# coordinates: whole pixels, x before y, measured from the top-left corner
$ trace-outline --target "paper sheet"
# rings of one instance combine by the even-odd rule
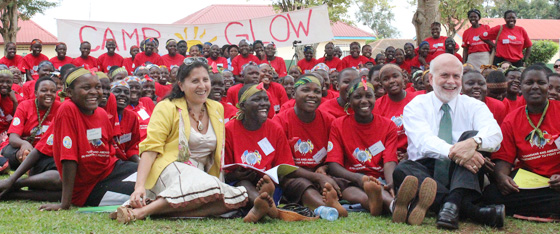
[[[549,187],[548,181],[551,180],[548,178],[529,171],[523,169],[519,169],[516,175],[513,180],[519,187],[519,189],[536,189]]]

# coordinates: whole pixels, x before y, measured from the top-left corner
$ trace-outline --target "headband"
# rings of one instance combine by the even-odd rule
[[[257,66],[257,69],[258,67],[260,71],[260,68],[258,64],[253,61],[249,61],[249,62],[243,65],[240,73],[241,75],[245,75],[243,74],[244,72],[242,71],[244,71],[246,67],[251,66]]]
[[[119,80],[121,81],[116,81],[112,83],[111,84],[111,90],[112,92],[115,88],[122,87],[127,87],[125,88],[130,89],[130,87],[127,82],[123,81],[125,80]]]
[[[13,73],[8,69],[2,69],[4,70],[0,70],[0,74],[6,74],[12,78],[13,78]]]
[[[363,87],[366,91],[368,88],[368,87],[372,89],[373,90],[375,90],[373,84],[367,81],[364,75],[361,79],[361,81],[356,84],[349,89],[347,95],[348,99],[350,98],[351,94],[360,88],[362,88]]]
[[[305,46],[304,49],[304,53],[311,50],[312,51],[313,51],[313,47],[311,46]]]
[[[32,39],[31,45],[38,44],[36,43],[42,44],[42,41],[39,39],[34,39],[33,41]]]
[[[412,76],[414,81],[415,82],[423,76],[423,72],[425,71],[419,70],[415,72],[414,72]]]
[[[507,82],[502,82],[500,83],[487,83],[487,88],[496,89],[501,88],[505,88],[503,89],[507,88]]]
[[[292,65],[289,70],[291,70],[293,68],[297,68],[297,70],[301,73],[303,73],[302,69],[298,66],[296,65]]]
[[[113,77],[117,74],[121,72],[125,72],[128,76],[128,72],[124,67],[120,67],[111,72],[111,77]]]
[[[320,69],[321,70],[328,71],[331,69],[324,63],[319,63],[313,67],[311,71],[312,71],[312,72]]]
[[[467,16],[468,18],[471,13],[476,13],[479,17],[480,19],[481,17],[481,12],[477,9],[472,9],[468,11]]]
[[[414,49],[415,48],[413,44],[409,42],[408,42],[404,44],[404,46],[409,45]]]
[[[240,107],[240,103],[242,103],[252,96],[262,91],[266,91],[265,87],[264,89],[264,85],[262,82],[257,85],[253,85],[244,92],[241,96],[238,103],[237,102],[236,106],[238,109],[238,111],[236,115],[236,119],[241,120],[244,118],[244,113],[241,109]]]
[[[498,68],[497,66],[493,65],[481,65],[480,68],[482,70],[488,69],[497,70]]]
[[[62,91],[61,90],[58,94],[62,101],[67,95],[66,91],[69,86],[78,78],[86,74],[91,74],[95,76],[96,75],[94,72],[94,71],[86,69],[86,68],[81,67],[76,70],[68,74],[64,83]]]
[[[422,41],[419,46],[420,49],[424,44],[427,44],[429,47],[429,43],[426,41]]]
[[[171,42],[173,41],[177,43],[178,42],[174,39],[170,39],[166,41],[166,46]]]
[[[294,85],[294,90],[295,90],[300,86],[310,83],[314,83],[318,85],[320,87],[322,86],[319,80],[319,79],[312,75],[305,75],[299,79],[298,80]]]
[[[142,84],[146,83],[147,82],[153,82],[154,80],[146,74],[142,79],[140,79],[139,83]]]
[[[124,81],[128,84],[130,84],[130,82],[135,82],[142,83],[142,81],[139,77],[135,76],[128,76],[122,80]]]
[[[102,79],[109,79],[109,78],[105,73],[101,72],[96,72],[97,77],[101,80]]]

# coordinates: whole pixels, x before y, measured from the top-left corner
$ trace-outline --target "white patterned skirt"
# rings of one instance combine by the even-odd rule
[[[162,172],[153,188],[146,192],[148,199],[154,200],[161,197],[165,199],[173,208],[182,207],[194,203],[202,203],[204,204],[217,201],[223,201],[225,207],[231,209],[236,209],[245,206],[248,200],[248,195],[246,190],[243,186],[238,187],[234,187],[224,183],[214,176],[210,175],[203,171],[192,166],[178,162],[173,162],[166,167]]]

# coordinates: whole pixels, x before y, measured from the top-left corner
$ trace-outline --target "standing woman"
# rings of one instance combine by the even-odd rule
[[[517,13],[513,10],[509,10],[504,13],[504,19],[506,24],[494,27],[482,33],[480,38],[491,47],[496,49],[496,54],[492,65],[497,65],[504,61],[510,61],[514,67],[524,67],[526,59],[528,59],[531,53],[532,43],[525,29],[519,26],[516,26]]]
[[[20,69],[22,69],[26,71],[26,80],[30,80],[34,79],[32,77],[33,73],[37,72],[39,63],[44,60],[49,60],[49,58],[40,52],[42,52],[42,41],[38,39],[33,39],[31,43],[30,48],[31,53],[23,57],[22,61],[21,62]]]
[[[64,90],[61,94],[70,100],[62,103],[52,126],[60,126],[53,129],[53,155],[62,183],[62,191],[61,204],[46,204],[41,206],[40,210],[53,210],[70,209],[71,205],[82,206],[116,205],[125,201],[119,202],[119,198],[132,193],[134,189],[134,184],[130,182],[123,182],[123,180],[136,172],[137,164],[119,160],[110,153],[113,142],[113,123],[107,118],[107,114],[103,109],[98,107],[98,102],[102,95],[101,84],[97,76],[91,71],[80,67],[71,71],[64,82]]]
[[[168,39],[166,43],[166,48],[168,52],[168,54],[164,55],[161,57],[166,67],[172,67],[170,66],[175,65],[177,66],[181,65],[185,57],[182,55],[178,53],[177,45],[177,41],[174,39]]]
[[[77,57],[78,58],[73,59],[72,64],[78,67],[81,67],[98,68],[98,62],[96,58],[91,56],[90,55],[91,50],[91,46],[90,42],[86,41],[85,41],[80,44],[80,48],[81,56]]]
[[[117,220],[122,223],[126,223],[139,219],[143,219],[149,215],[161,215],[173,213],[183,217],[199,217],[223,214],[230,210],[245,206],[247,199],[247,193],[243,187],[232,187],[221,182],[221,165],[224,140],[223,108],[219,103],[207,98],[210,93],[210,82],[207,65],[192,59],[193,63],[180,65],[178,76],[178,80],[169,96],[159,103],[154,111],[153,118],[149,125],[148,136],[140,145],[141,159],[138,169],[138,175],[134,192],[130,198],[130,204],[132,208],[120,207],[117,211]]]
[[[56,70],[60,70],[62,66],[67,64],[71,64],[73,60],[70,56],[66,56],[67,49],[67,45],[63,42],[59,42],[55,47],[55,51],[57,54],[57,56],[53,57],[49,60],[53,65]]]
[[[463,32],[463,58],[465,63],[472,64],[475,68],[479,68],[482,65],[488,64],[490,57],[490,48],[479,36],[490,29],[489,25],[479,24],[479,20],[481,19],[481,12],[477,9],[471,9],[467,14],[469,21],[472,26]]]
[[[132,74],[136,67],[135,66],[133,62],[135,57],[140,51],[139,47],[135,45],[134,45],[130,47],[130,51],[129,52],[131,56],[132,57],[126,58],[124,59],[122,65],[122,66],[126,68],[128,72],[128,74]]]
[[[305,46],[304,49],[304,59],[302,59],[299,61],[298,61],[297,65],[302,71],[303,69],[303,73],[307,73],[311,71],[313,67],[317,64],[317,60],[314,57],[314,50],[312,46]]]
[[[323,63],[327,65],[331,70],[327,72],[331,72],[332,70],[336,70],[338,66],[341,61],[341,59],[335,56],[334,55],[334,43],[332,42],[328,42],[325,46],[325,56],[317,60],[317,63]]]
[[[51,124],[55,115],[60,105],[59,101],[55,101],[56,90],[57,91],[55,82],[51,78],[45,77],[40,77],[35,85],[35,91],[38,98],[23,101],[18,106],[8,132],[9,136],[9,144],[2,149],[1,154],[5,157],[9,159],[11,169],[15,170],[35,146],[38,141],[43,137],[43,134]]]
[[[147,38],[144,42],[144,52],[138,53],[134,58],[133,62],[136,68],[137,67],[138,67],[149,62],[156,65],[164,65],[164,62],[160,56],[156,51],[157,49],[156,40],[153,38]]]

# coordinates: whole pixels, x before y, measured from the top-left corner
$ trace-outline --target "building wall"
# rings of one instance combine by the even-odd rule
[[[42,53],[48,57],[51,58],[57,55],[55,51],[55,45],[43,45]],[[21,45],[17,45],[17,54],[23,56],[24,56],[30,53],[31,52],[29,49],[29,45],[19,44]],[[5,45],[3,44],[1,45],[0,46],[1,55],[0,57],[3,57],[4,55]]]

